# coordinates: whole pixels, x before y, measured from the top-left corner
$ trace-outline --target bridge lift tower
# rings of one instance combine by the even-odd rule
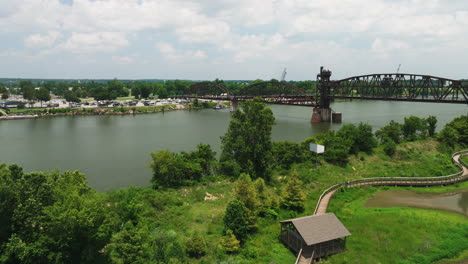
[[[330,107],[329,88],[330,90],[330,79],[332,72],[329,70],[325,70],[323,66],[320,68],[320,72],[317,76],[317,86],[316,101],[317,99],[316,106],[313,110],[313,114],[311,120],[312,123],[326,122],[330,122],[331,120],[332,111]]]

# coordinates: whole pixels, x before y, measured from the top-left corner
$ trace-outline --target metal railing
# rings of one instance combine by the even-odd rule
[[[452,154],[452,160],[462,171],[449,175],[445,176],[427,177],[379,177],[356,179],[333,185],[324,191],[319,198],[316,206],[314,212],[316,214],[324,196],[331,192],[336,190],[342,187],[349,188],[368,185],[376,185],[380,186],[384,185],[405,186],[421,185],[423,186],[436,185],[451,184],[464,181],[468,179],[468,174],[463,175],[464,167],[468,168],[468,167],[464,162],[459,159],[462,157],[468,155],[468,150],[463,150]],[[460,155],[458,162],[453,158],[458,155]]]

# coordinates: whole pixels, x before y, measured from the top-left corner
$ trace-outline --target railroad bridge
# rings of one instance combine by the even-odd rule
[[[195,83],[188,88],[185,95],[176,96],[180,98],[193,98],[231,101],[235,109],[239,102],[259,97],[264,99],[266,103],[305,106],[313,107],[311,122],[331,122],[333,111],[329,104],[336,99],[350,99],[396,101],[468,104],[468,84],[463,84],[462,80],[456,80],[428,75],[400,73],[384,73],[355,76],[339,80],[331,80],[332,72],[321,67],[316,77],[316,88],[312,91],[306,91],[285,81],[270,81],[258,82],[247,85],[237,91],[230,91],[221,84],[214,82],[201,82]],[[336,115],[337,121],[341,121],[341,115]]]

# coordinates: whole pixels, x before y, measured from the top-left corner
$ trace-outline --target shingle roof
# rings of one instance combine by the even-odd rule
[[[351,234],[338,219],[333,213],[327,213],[325,214],[308,216],[292,219],[281,221],[281,223],[291,222],[295,227],[304,240],[308,246],[315,244],[332,240],[343,237],[350,236]]]

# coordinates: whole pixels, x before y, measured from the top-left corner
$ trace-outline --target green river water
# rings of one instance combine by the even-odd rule
[[[41,118],[37,119],[0,121],[0,163],[17,163],[27,171],[47,171],[57,168],[61,170],[79,170],[86,174],[89,184],[100,191],[129,186],[149,186],[151,174],[149,167],[150,157],[149,153],[164,149],[172,151],[190,151],[200,142],[210,144],[216,152],[220,153],[220,137],[226,132],[230,117],[230,110],[209,110],[186,110],[152,114],[113,116],[85,116]],[[369,124],[375,129],[385,125],[391,120],[402,122],[405,116],[415,115],[420,117],[437,116],[439,128],[455,117],[467,114],[468,107],[464,105],[425,103],[369,101],[354,101],[332,103],[333,110],[343,113],[343,123],[339,124],[309,124],[312,111],[311,107],[270,105],[275,115],[276,123],[273,129],[273,139],[299,142],[306,138],[331,129],[338,129],[342,124],[365,122]]]

